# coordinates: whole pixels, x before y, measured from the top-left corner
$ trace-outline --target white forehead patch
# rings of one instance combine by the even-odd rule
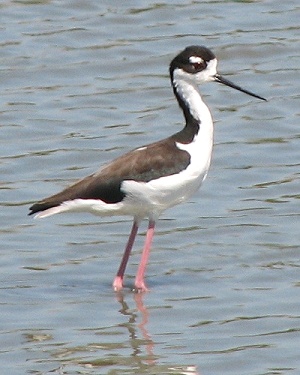
[[[201,57],[197,56],[193,56],[189,57],[189,62],[192,64],[202,63],[204,61]]]

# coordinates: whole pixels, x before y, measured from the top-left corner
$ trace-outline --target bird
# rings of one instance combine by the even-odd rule
[[[162,140],[136,148],[118,157],[92,174],[80,180],[56,194],[41,200],[31,206],[29,215],[35,214],[35,218],[44,218],[55,214],[67,212],[85,212],[101,216],[128,215],[134,218],[131,230],[119,268],[113,282],[113,288],[116,292],[121,291],[124,286],[124,274],[140,224],[143,219],[148,219],[148,226],[140,262],[136,273],[133,290],[137,292],[145,292],[149,290],[145,282],[145,274],[157,220],[166,209],[186,201],[195,193],[206,178],[210,165],[213,146],[213,120],[209,109],[202,99],[198,86],[206,82],[216,82],[227,86],[261,100],[266,101],[266,99],[237,85],[220,75],[217,71],[217,59],[213,52],[205,46],[193,45],[187,47],[175,56],[169,66],[169,74],[174,95],[183,113],[185,124],[181,130]]]

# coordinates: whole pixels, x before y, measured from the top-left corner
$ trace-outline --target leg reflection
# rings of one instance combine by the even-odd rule
[[[160,356],[154,354],[155,346],[155,342],[152,338],[148,329],[148,325],[150,318],[150,313],[145,304],[144,303],[144,298],[147,298],[147,294],[143,293],[124,293],[120,291],[116,295],[117,299],[121,306],[120,313],[128,318],[127,322],[118,325],[126,328],[129,333],[129,342],[132,349],[131,359],[133,360],[132,365],[140,370],[140,373],[148,373],[150,366],[152,373],[166,373],[174,375],[200,375],[195,365],[170,365],[165,364],[166,358],[164,355],[164,364],[159,363]],[[124,298],[133,298],[135,304],[134,308],[130,308]]]

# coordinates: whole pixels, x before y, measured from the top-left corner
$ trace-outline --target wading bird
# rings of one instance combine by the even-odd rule
[[[262,100],[267,100],[234,84],[217,73],[217,60],[215,56],[208,48],[201,46],[188,46],[171,61],[169,69],[172,89],[185,118],[185,124],[182,130],[160,141],[137,148],[119,157],[101,168],[95,173],[79,181],[60,192],[44,199],[32,205],[30,214],[36,214],[36,218],[43,218],[55,214],[65,212],[88,212],[100,216],[123,215],[133,216],[133,224],[120,266],[113,283],[114,291],[122,290],[125,270],[141,220],[147,218],[149,222],[144,246],[140,263],[135,278],[134,289],[139,292],[148,291],[144,279],[145,271],[148,260],[156,222],[163,211],[186,200],[197,191],[207,175],[210,164],[213,145],[213,123],[210,111],[203,101],[198,88],[199,84],[212,81],[220,83]]]

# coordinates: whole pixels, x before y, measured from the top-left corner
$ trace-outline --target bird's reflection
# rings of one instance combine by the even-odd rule
[[[121,314],[128,317],[128,323],[121,324],[128,329],[130,339],[130,343],[133,350],[132,356],[137,356],[141,355],[146,360],[147,364],[155,364],[155,357],[153,353],[154,346],[154,342],[149,334],[147,329],[147,325],[149,320],[149,314],[148,310],[143,303],[144,293],[132,293],[135,303],[135,309],[130,309],[126,301],[125,300],[123,292],[119,292],[117,295],[117,299],[121,306],[123,307],[119,310]],[[142,354],[143,352],[141,348],[144,346],[146,347],[146,359]],[[139,331],[140,331],[142,339],[138,339],[139,335]]]
[[[185,375],[201,375],[197,370],[196,366],[192,365],[188,366],[173,365],[169,366],[159,364],[159,356],[154,354],[155,347],[155,343],[148,330],[148,325],[150,317],[149,311],[144,303],[145,293],[135,293],[125,294],[122,290],[116,294],[117,301],[121,304],[121,308],[119,311],[122,315],[128,317],[128,321],[119,325],[119,326],[126,327],[129,333],[129,341],[132,348],[132,358],[135,358],[136,364],[141,370],[146,366],[150,366],[155,367],[155,373],[168,371],[168,374]],[[125,298],[130,298],[132,297],[135,304],[135,308],[130,308]]]

